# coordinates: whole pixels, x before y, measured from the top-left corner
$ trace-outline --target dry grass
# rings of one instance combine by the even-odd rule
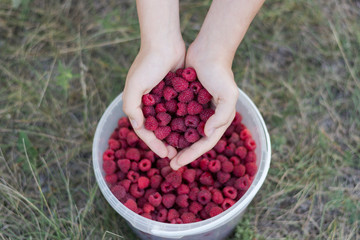
[[[92,138],[98,121],[106,107],[122,90],[127,71],[139,48],[139,30],[134,2],[129,0],[112,1],[1,0],[0,5],[0,234],[1,239],[134,239],[124,220],[113,211],[97,188],[91,164],[91,150]],[[267,2],[255,20],[241,45],[234,61],[233,69],[239,85],[259,106],[270,131],[273,151],[271,169],[264,185],[230,239],[360,239],[360,67],[360,2],[356,0],[274,1]],[[188,44],[194,39],[211,1],[181,1],[181,19],[184,38]]]

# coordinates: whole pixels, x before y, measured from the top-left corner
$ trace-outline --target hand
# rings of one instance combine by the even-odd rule
[[[193,67],[197,72],[198,79],[213,97],[213,103],[215,106],[215,114],[207,120],[205,127],[205,136],[195,143],[179,152],[171,161],[170,165],[175,170],[193,161],[209,150],[213,148],[222,136],[234,118],[236,112],[235,107],[239,92],[231,69],[232,57],[231,59],[218,55],[216,51],[212,51],[206,48],[206,45],[195,41],[190,47],[187,53],[186,60],[186,67]]]
[[[155,153],[162,158],[169,157],[171,160],[177,153],[176,149],[169,145],[167,146],[161,141],[157,139],[154,133],[145,129],[144,124],[144,118],[141,107],[142,94],[143,95],[150,92],[166,75],[169,71],[173,71],[184,66],[185,46],[182,40],[175,44],[172,40],[171,44],[167,43],[159,42],[156,47],[152,46],[153,47],[142,46],[127,75],[123,96],[123,109],[125,113],[129,118],[135,132],[149,147]]]

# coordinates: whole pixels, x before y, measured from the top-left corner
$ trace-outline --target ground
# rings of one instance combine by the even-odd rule
[[[6,239],[135,239],[125,222],[108,204],[97,187],[92,167],[91,150],[93,135],[100,117],[110,102],[122,91],[126,74],[139,48],[139,31],[135,1],[51,0],[0,0],[0,238]],[[263,115],[271,137],[273,154],[270,170],[267,179],[234,232],[228,239],[360,239],[360,30],[360,1],[356,0],[274,0],[267,1],[255,19],[238,50],[232,67],[238,86],[251,97]],[[207,0],[181,0],[181,24],[183,36],[188,45],[194,40],[211,1]]]

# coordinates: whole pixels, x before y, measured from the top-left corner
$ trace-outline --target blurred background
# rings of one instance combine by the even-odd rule
[[[125,0],[0,0],[0,239],[136,239],[123,219],[111,208],[98,189],[93,172],[91,154],[92,140],[97,123],[109,103],[122,91],[127,72],[139,49],[139,30],[135,1]],[[267,179],[234,232],[228,239],[360,239],[360,20],[360,0],[273,0],[266,2],[253,22],[238,50],[233,65],[235,78],[240,88],[248,94],[259,108],[269,129],[273,150],[271,167]],[[184,40],[189,45],[195,38],[211,2],[207,0],[181,0],[181,27]]]

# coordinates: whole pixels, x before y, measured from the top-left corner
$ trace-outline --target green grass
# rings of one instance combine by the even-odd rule
[[[93,135],[98,121],[109,103],[122,91],[126,74],[139,48],[139,29],[134,1],[88,1],[1,0],[0,6],[0,239],[136,239],[124,221],[108,204],[98,189],[92,169],[91,148]],[[238,85],[251,97],[259,108],[267,124],[272,142],[272,163],[267,179],[234,232],[228,239],[360,239],[360,52],[360,1],[310,0],[273,0],[266,3],[252,24],[235,57],[233,68]],[[183,0],[181,4],[181,20],[183,36],[188,45],[195,37],[211,1]]]

